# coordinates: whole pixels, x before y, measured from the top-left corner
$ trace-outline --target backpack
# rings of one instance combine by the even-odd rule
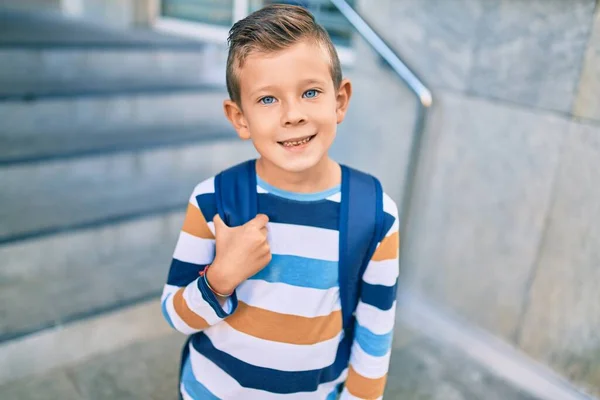
[[[360,295],[360,283],[367,265],[374,253],[378,243],[384,236],[383,190],[380,182],[372,176],[342,165],[342,174],[339,237],[339,282],[343,324],[345,336],[352,334],[354,314]],[[230,227],[242,225],[254,218],[258,212],[258,202],[255,160],[249,160],[226,170],[217,175],[214,180],[217,212],[225,223]]]
[[[376,249],[378,243],[385,236],[384,227],[383,192],[381,184],[375,177],[342,165],[342,175],[339,234],[339,285],[344,337],[348,339],[354,337],[354,315],[360,296],[362,277],[366,268]],[[219,215],[226,224],[231,227],[243,225],[254,218],[258,212],[258,201],[255,160],[249,160],[219,173],[214,179],[216,208]],[[181,363],[182,368],[189,354],[189,337],[183,349]],[[351,340],[346,340],[347,347],[351,344]],[[349,355],[349,347],[344,352]]]

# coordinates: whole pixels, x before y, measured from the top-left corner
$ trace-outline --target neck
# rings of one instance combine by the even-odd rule
[[[328,157],[325,157],[314,166],[309,169],[297,172],[284,170],[262,157],[257,160],[256,167],[257,173],[262,180],[271,185],[283,190],[299,193],[313,193],[323,191],[341,183],[341,169],[339,165]]]

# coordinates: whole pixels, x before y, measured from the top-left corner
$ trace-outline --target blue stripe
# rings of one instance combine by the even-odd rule
[[[166,296],[161,305],[161,308],[163,316],[170,326],[174,329],[176,329],[167,310],[166,303],[171,296],[173,294],[170,294]]]
[[[326,400],[336,400],[337,398],[338,393],[338,389],[336,388],[327,396]]]
[[[394,223],[396,218],[392,215],[386,212],[384,214],[383,233],[383,237],[380,239],[383,239],[388,232],[390,230]]]
[[[192,370],[190,358],[188,358],[183,368],[182,375],[182,382],[184,386],[187,393],[195,400],[219,400],[219,398],[209,391],[203,384],[198,381],[194,375]]]
[[[207,221],[212,221],[217,213],[217,209],[216,205],[215,194],[213,193],[207,193],[196,196],[196,200],[199,208],[206,220]]]
[[[270,220],[274,222],[319,227],[327,229],[337,230],[339,226],[339,215],[340,203],[327,200],[323,200],[319,202],[304,202],[287,199],[273,195],[262,193],[258,195],[258,211],[269,216]],[[199,207],[207,221],[211,221],[217,213],[217,210],[214,193],[207,193],[196,196],[196,199]],[[388,232],[395,222],[395,217],[386,212],[384,215],[384,234]]]
[[[375,334],[366,328],[357,323],[356,324],[355,333],[354,337],[362,349],[368,354],[372,356],[379,357],[384,356],[390,350],[394,333],[392,331],[386,334],[380,335]]]
[[[323,200],[335,194],[339,193],[341,189],[341,185],[337,185],[327,190],[319,192],[309,193],[300,193],[287,191],[276,187],[271,185],[264,181],[257,175],[257,184],[271,194],[292,200],[299,201],[316,201]]]
[[[258,194],[258,212],[266,214],[271,222],[315,227],[333,230],[338,230],[340,203],[327,200],[323,200],[318,202],[303,202],[291,200],[268,194]]]
[[[173,259],[170,267],[167,280],[167,284],[180,287],[186,286],[198,278],[200,272],[203,271],[206,265],[202,265],[185,262],[175,259]]]
[[[336,359],[332,365],[321,369],[302,371],[282,371],[274,369],[256,366],[242,361],[226,353],[215,348],[208,337],[202,331],[192,337],[192,344],[196,350],[211,361],[239,383],[243,387],[268,391],[269,392],[283,394],[315,391],[320,384],[333,381],[347,368],[349,359],[349,343],[345,338],[339,345]]]
[[[258,196],[258,212],[267,215],[270,221],[276,223],[282,223],[315,227],[333,230],[338,230],[340,203],[327,200],[315,202],[304,202],[292,200],[261,192]],[[216,201],[214,192],[197,196],[196,199],[199,207],[207,221],[211,221],[217,213]]]
[[[391,308],[396,298],[397,282],[397,279],[394,286],[375,285],[369,284],[363,281],[362,284],[360,300],[365,303],[373,306],[385,311]]]
[[[273,254],[271,262],[262,270],[249,279],[262,280],[274,283],[283,283],[295,286],[319,289],[329,289],[338,286],[338,264],[337,262],[287,255],[281,255]]]
[[[236,311],[238,304],[237,293],[235,289],[231,296],[228,297],[228,301],[230,301],[231,309],[229,313],[226,312],[220,304],[216,296],[208,286],[206,283],[206,278],[205,276],[197,280],[197,286],[201,294],[203,299],[211,306],[219,318],[225,318]]]

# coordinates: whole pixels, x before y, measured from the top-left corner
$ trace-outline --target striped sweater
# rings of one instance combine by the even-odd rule
[[[184,399],[312,399],[336,400],[339,387],[344,384],[341,399],[382,399],[388,369],[395,313],[395,299],[398,276],[398,225],[396,204],[384,194],[385,227],[387,234],[379,244],[363,275],[363,288],[357,309],[354,336],[350,338],[343,336],[338,277],[338,227],[341,192],[339,186],[322,193],[301,194],[282,191],[258,179],[258,211],[269,216],[268,239],[273,258],[265,268],[241,284],[222,307],[199,274],[214,258],[215,246],[213,218],[216,214],[214,182],[213,177],[199,184],[190,198],[184,224],[177,243],[161,301],[163,316],[173,328],[192,337],[189,345],[190,355],[182,371],[181,393]],[[351,341],[350,356],[342,354],[343,341]]]

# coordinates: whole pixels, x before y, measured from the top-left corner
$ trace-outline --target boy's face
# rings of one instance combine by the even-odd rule
[[[302,172],[314,167],[327,157],[328,150],[335,138],[337,126],[344,118],[351,93],[350,81],[344,80],[336,91],[330,71],[330,61],[327,51],[317,44],[307,41],[302,41],[286,49],[271,54],[253,53],[247,57],[243,66],[237,71],[240,89],[241,107],[228,100],[224,105],[226,114],[242,139],[251,139],[258,152],[265,161],[287,172]]]

